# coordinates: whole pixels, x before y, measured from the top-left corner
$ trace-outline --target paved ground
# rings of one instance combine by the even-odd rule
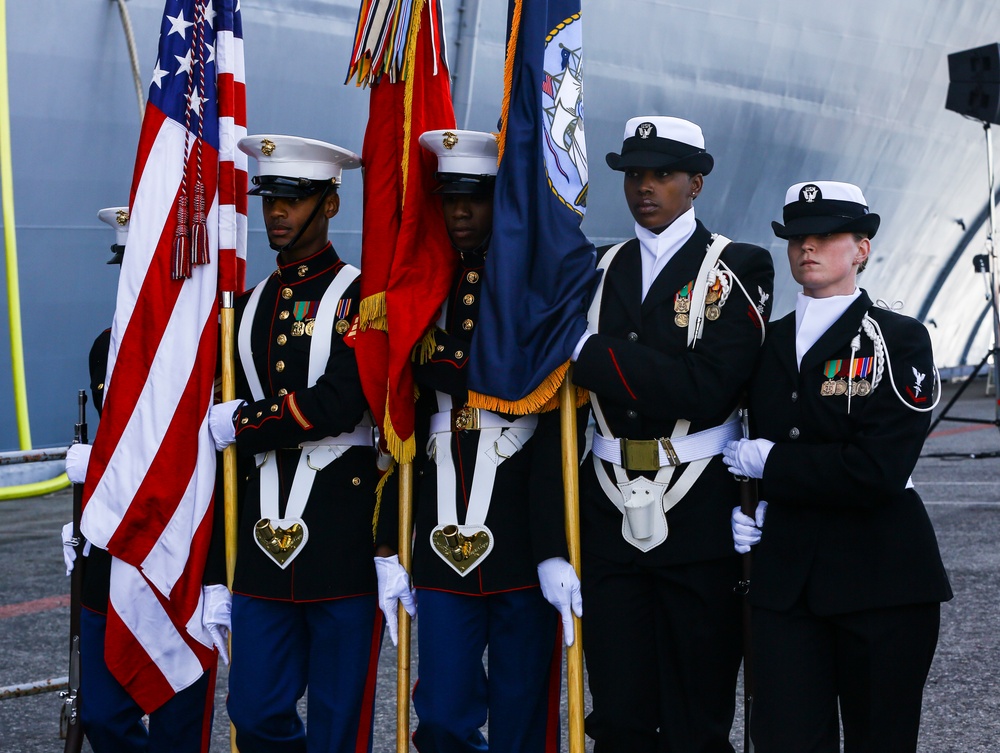
[[[936,530],[957,598],[943,607],[941,639],[926,689],[920,748],[921,753],[989,753],[997,750],[1000,737],[1000,577],[1000,445],[1000,433],[994,425],[976,425],[944,421],[928,441],[913,478],[925,499]],[[0,687],[66,675],[66,632],[68,628],[68,582],[63,573],[57,533],[69,517],[71,498],[67,491],[36,499],[0,502]],[[59,700],[54,692],[0,702],[0,750],[4,753],[53,753],[63,749],[58,737]],[[386,639],[380,668],[375,751],[394,751],[396,651]],[[995,405],[980,383],[971,387],[948,415],[995,419]],[[223,708],[228,676],[220,671],[213,751],[227,750],[228,721]],[[738,747],[742,732],[739,713],[732,736]]]

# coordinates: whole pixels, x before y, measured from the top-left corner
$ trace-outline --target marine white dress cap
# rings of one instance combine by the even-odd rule
[[[258,174],[262,175],[325,181],[330,179],[339,184],[343,170],[359,168],[362,160],[356,153],[342,147],[322,141],[297,136],[266,134],[245,136],[238,143],[238,148],[258,161]]]

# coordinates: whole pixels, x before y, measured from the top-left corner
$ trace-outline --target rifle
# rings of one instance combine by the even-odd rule
[[[751,634],[751,609],[747,596],[749,591],[752,562],[752,553],[742,554],[742,577],[737,586],[736,590],[742,597],[744,693],[744,753],[753,753],[754,746],[750,736],[750,724],[754,691]],[[746,515],[754,519],[758,500],[757,480],[746,477],[740,477],[740,493],[741,511]],[[749,439],[749,411],[745,405],[740,409],[743,437]]]
[[[63,702],[60,715],[60,737],[65,739],[64,753],[81,753],[84,735],[80,712],[80,630],[84,559],[83,555],[84,541],[80,528],[82,514],[83,484],[73,484],[73,546],[77,555],[71,577],[70,628],[70,647],[68,681],[68,690],[59,692]],[[86,390],[78,390],[78,421],[75,425],[74,444],[88,442],[86,416]]]

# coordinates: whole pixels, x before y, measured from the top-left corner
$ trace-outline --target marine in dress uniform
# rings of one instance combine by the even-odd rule
[[[546,600],[562,605],[563,619],[571,619],[572,604],[580,614],[579,583],[568,561],[564,529],[558,415],[506,416],[467,407],[466,373],[483,287],[484,262],[492,231],[492,205],[498,147],[492,134],[456,130],[424,132],[419,143],[438,156],[438,180],[446,226],[460,263],[434,335],[435,347],[426,361],[413,367],[420,394],[417,406],[417,446],[428,450],[414,462],[417,473],[413,573],[418,595],[419,668],[413,699],[419,723],[412,740],[420,753],[453,753],[489,750],[494,753],[557,751],[561,648],[559,615]],[[489,744],[480,730],[489,718]],[[489,671],[482,661],[488,645]]]
[[[610,168],[624,172],[624,193],[635,221],[635,239],[597,251],[603,277],[591,308],[588,327],[575,352],[574,383],[590,390],[597,427],[592,455],[584,459],[581,474],[582,581],[587,614],[584,647],[594,708],[585,725],[598,753],[613,751],[733,751],[728,738],[734,714],[736,681],[741,659],[740,603],[732,591],[740,577],[740,563],[733,553],[725,522],[740,493],[717,454],[740,429],[734,412],[756,361],[771,303],[774,267],[766,250],[713,235],[695,216],[693,204],[714,164],[698,125],[678,118],[647,116],[627,121],[621,153],[606,156]]]
[[[937,377],[927,330],[916,320],[876,305],[856,283],[880,223],[857,186],[827,180],[794,184],[786,194],[782,223],[772,222],[776,236],[787,239],[792,276],[802,285],[795,311],[773,323],[749,392],[753,440],[736,441],[725,453],[733,472],[761,479],[761,502],[753,519],[733,510],[733,534],[743,552],[756,542],[750,590],[756,683],[751,732],[757,753],[840,751],[839,706],[845,752],[916,750],[923,687],[937,643],[940,604],[953,596],[929,518],[910,478],[929,427]]]
[[[80,711],[84,732],[95,753],[145,753],[149,751],[176,751],[180,753],[205,753],[209,747],[214,705],[215,668],[208,670],[192,685],[180,691],[148,716],[148,726],[142,722],[145,713],[111,673],[105,661],[104,653],[112,557],[106,550],[88,546],[83,575],[81,622],[81,696]],[[99,416],[102,410],[111,330],[107,329],[96,338],[89,354],[89,369],[93,402]],[[113,255],[107,264],[121,264],[127,239],[129,218],[128,207],[109,207],[99,211],[98,218],[116,230],[116,242],[111,248]],[[74,483],[84,483],[91,445],[70,446],[67,455],[67,472]],[[76,563],[68,562],[68,570]]]
[[[319,751],[343,753],[370,750],[375,677],[383,624],[376,602],[376,547],[394,546],[395,524],[373,536],[377,475],[372,425],[366,409],[353,348],[359,298],[357,270],[342,261],[327,238],[329,220],[338,213],[341,171],[360,166],[354,152],[320,141],[281,134],[241,138],[238,147],[258,161],[259,170],[249,194],[262,197],[264,222],[271,247],[278,252],[276,271],[236,302],[238,400],[212,407],[210,425],[218,448],[235,440],[239,470],[238,544],[232,607],[232,662],[228,708],[241,752]],[[308,730],[295,709],[308,687]]]

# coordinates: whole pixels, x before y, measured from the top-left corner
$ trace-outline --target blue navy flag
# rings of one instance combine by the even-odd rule
[[[579,0],[510,0],[504,103],[510,108],[503,113],[499,141],[500,159],[495,191],[493,235],[486,261],[481,317],[476,326],[469,363],[469,404],[507,413],[530,413],[557,407],[556,395],[575,345],[586,328],[585,314],[596,282],[595,250],[580,228],[586,207],[588,172],[584,133],[582,26]]]

